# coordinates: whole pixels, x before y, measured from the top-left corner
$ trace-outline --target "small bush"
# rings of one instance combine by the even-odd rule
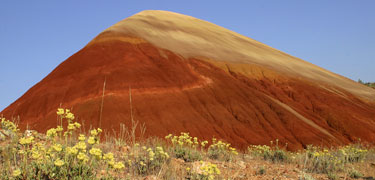
[[[364,175],[359,172],[353,169],[354,170],[349,171],[348,176],[349,174],[349,177],[356,179],[363,177],[363,176]]]
[[[173,152],[176,158],[178,158],[182,159],[186,162],[190,162],[197,161],[202,159],[202,155],[201,154],[198,150],[198,148],[204,148],[207,143],[207,141],[205,141],[199,142],[197,137],[192,138],[189,134],[189,133],[182,132],[180,136],[174,136],[170,134],[164,138],[170,140],[172,144]]]
[[[222,141],[217,141],[217,143],[215,138],[212,139],[212,144],[209,146],[207,154],[208,154],[209,158],[217,160],[230,161],[234,158],[232,157],[238,155],[238,153],[235,148],[231,147],[229,143],[226,143]]]
[[[262,166],[257,170],[256,174],[258,175],[262,175],[266,174],[266,170],[264,166]]]
[[[286,152],[278,147],[278,140],[276,140],[277,143],[275,148],[271,148],[270,146],[264,145],[252,145],[248,147],[248,151],[255,156],[260,157],[261,157],[265,160],[271,161],[274,162],[285,162],[288,158],[288,156]]]
[[[188,170],[188,175],[187,179],[196,180],[211,180],[215,179],[219,177],[221,173],[220,169],[216,165],[209,162],[202,162],[201,160],[199,168],[194,170],[190,170],[190,167]]]
[[[344,147],[333,150],[324,149],[312,146],[308,146],[306,151],[307,155],[306,164],[308,172],[322,173],[326,173],[327,174],[333,172],[340,171],[344,169],[344,165],[348,163],[352,163],[362,161],[365,157],[368,151],[360,147],[355,145],[349,145]]]
[[[151,147],[148,147],[144,146],[140,147],[139,144],[135,144],[135,147],[133,148],[131,153],[129,155],[128,153],[124,155],[124,161],[127,162],[126,165],[129,169],[139,175],[146,175],[151,174],[160,170],[163,164],[167,163],[169,159],[169,153],[165,152],[163,148],[159,146],[155,148]]]

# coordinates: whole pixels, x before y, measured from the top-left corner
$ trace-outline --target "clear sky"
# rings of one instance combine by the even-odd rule
[[[297,57],[354,80],[375,81],[375,0],[313,0],[309,1],[293,0],[244,0],[240,1],[202,0],[191,0],[187,1],[169,0],[66,0],[59,1],[54,0],[1,0],[0,7],[0,111],[8,106],[51,72],[58,65],[83,47],[92,39],[106,28],[125,18],[143,10],[151,9],[156,10],[167,10],[188,15],[214,23],[254,39]]]

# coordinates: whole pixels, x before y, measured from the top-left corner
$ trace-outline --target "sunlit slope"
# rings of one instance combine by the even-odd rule
[[[201,57],[213,59],[217,61],[223,61],[230,68],[237,72],[248,73],[247,71],[237,67],[236,65],[243,65],[254,64],[269,68],[285,75],[299,76],[313,80],[326,85],[336,91],[340,91],[340,88],[357,95],[369,101],[375,101],[375,90],[361,85],[351,80],[331,72],[312,64],[277,50],[252,39],[211,23],[188,16],[166,11],[157,11],[151,10],[141,12],[123,20],[103,32],[106,33],[117,33],[130,34],[144,39],[161,48],[167,49],[185,57]],[[100,36],[95,40],[106,40]],[[114,37],[110,34],[108,40]]]

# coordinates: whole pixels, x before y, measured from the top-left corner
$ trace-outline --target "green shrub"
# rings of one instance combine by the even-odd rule
[[[363,177],[363,176],[364,175],[359,172],[353,169],[350,171],[349,170],[349,175],[348,173],[349,177],[356,179]]]
[[[202,155],[198,148],[203,149],[207,143],[207,141],[198,142],[198,138],[194,137],[194,138],[189,135],[189,133],[181,132],[180,136],[174,136],[170,134],[164,138],[170,140],[172,144],[172,151],[175,157],[178,158],[182,159],[186,162],[190,162],[197,161],[202,159]]]
[[[327,174],[333,172],[339,171],[344,169],[344,165],[348,163],[361,162],[365,157],[368,151],[356,145],[350,145],[333,150],[324,149],[316,147],[309,145],[306,151],[307,155],[306,160],[306,169],[310,172],[321,173],[325,173]]]
[[[266,170],[264,166],[262,166],[257,170],[256,174],[258,175],[262,175],[266,174]]]
[[[207,153],[209,158],[217,160],[230,161],[232,160],[234,156],[238,155],[238,153],[235,148],[231,147],[229,143],[226,143],[220,140],[216,142],[216,140],[214,137],[212,140],[212,144],[209,146],[208,151]]]
[[[198,169],[194,171],[189,169],[187,175],[188,173],[188,178],[186,179],[197,180],[212,180],[216,179],[220,176],[221,172],[219,168],[218,168],[216,164],[213,164],[209,162],[203,162],[201,161]]]
[[[288,160],[288,156],[286,152],[278,147],[278,140],[276,140],[276,147],[272,148],[270,146],[264,145],[252,145],[248,147],[248,151],[253,155],[258,157],[262,157],[265,161],[266,160],[274,162],[286,162],[284,161]]]
[[[151,174],[160,170],[163,165],[169,161],[169,153],[165,152],[163,148],[159,146],[155,148],[151,147],[148,147],[144,146],[140,147],[139,144],[135,144],[135,146],[132,150],[130,154],[125,154],[124,157],[124,161],[127,162],[126,165],[129,169],[139,175],[146,175]]]

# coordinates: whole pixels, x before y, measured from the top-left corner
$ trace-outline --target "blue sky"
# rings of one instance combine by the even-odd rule
[[[13,102],[46,76],[59,64],[79,50],[98,34],[108,27],[125,18],[143,10],[151,9],[172,11],[188,15],[211,22],[252,38],[280,50],[347,77],[356,80],[360,78],[365,81],[375,81],[375,0],[315,0],[311,1],[291,0],[269,0],[247,1],[191,0],[187,1],[167,0],[139,0],[135,1],[117,0],[66,0],[62,1],[44,0],[23,1],[13,0],[2,0],[0,4],[0,111]]]

